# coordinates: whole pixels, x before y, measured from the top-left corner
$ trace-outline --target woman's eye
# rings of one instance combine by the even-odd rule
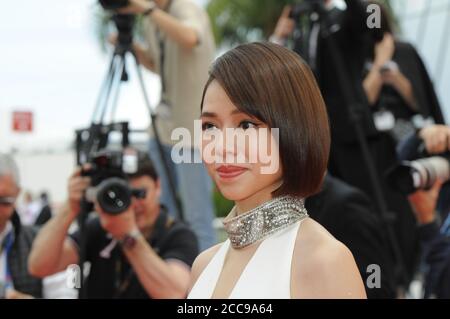
[[[211,130],[211,129],[215,129],[217,128],[214,124],[207,122],[206,122],[202,124],[202,131]]]
[[[245,130],[252,128],[257,128],[258,125],[255,123],[248,121],[243,121],[239,124],[239,128],[241,128]]]

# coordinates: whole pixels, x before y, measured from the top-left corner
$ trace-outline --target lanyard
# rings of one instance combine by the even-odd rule
[[[8,256],[12,248],[14,241],[13,231],[11,231],[5,238],[0,248],[0,257],[5,251],[5,274],[6,272],[5,288],[8,289],[13,287],[12,282],[12,276],[9,267]]]
[[[450,236],[450,214],[449,214],[446,219],[444,223],[441,228],[441,233],[445,235]]]
[[[130,268],[124,276],[123,271],[123,262],[122,257],[118,257],[116,260],[115,267],[115,277],[114,284],[115,292],[113,296],[113,299],[121,298],[122,294],[127,290],[133,277],[134,273],[132,266],[130,264]]]

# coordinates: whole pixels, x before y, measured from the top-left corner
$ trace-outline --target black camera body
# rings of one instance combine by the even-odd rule
[[[129,1],[127,0],[99,0],[99,2],[104,9],[107,10],[116,10],[125,7],[129,4]]]
[[[127,175],[136,173],[138,165],[138,157],[136,152],[129,151],[116,151],[102,150],[93,155],[92,159],[88,162],[91,168],[82,172],[82,176],[89,176],[91,179],[91,186],[86,193],[86,199],[90,202],[97,202],[105,213],[112,215],[117,215],[127,210],[131,204],[133,193],[134,192],[129,186]]]
[[[128,6],[130,2],[127,0],[98,0],[103,9],[109,11],[113,11],[110,17],[116,26],[118,33],[118,47],[122,49],[127,49],[131,47],[133,38],[133,30],[135,22],[135,14],[120,14],[116,12],[117,10]]]

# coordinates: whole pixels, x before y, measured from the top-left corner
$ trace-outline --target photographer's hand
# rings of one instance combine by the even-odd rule
[[[440,190],[443,182],[438,180],[435,184],[430,190],[426,191],[418,191],[413,194],[409,196],[409,200],[412,206],[413,206],[413,210],[420,225],[428,224],[434,221],[436,217],[436,210],[437,202]]]
[[[193,26],[185,23],[186,17],[177,17],[173,16],[164,10],[164,8],[160,8],[155,2],[143,0],[129,0],[129,5],[126,7],[118,10],[119,13],[124,14],[146,14],[146,17],[151,19],[160,30],[179,45],[185,49],[192,50],[200,43],[203,32],[202,28]],[[194,11],[190,10],[184,13],[189,16],[192,15]]]
[[[406,78],[404,74],[398,69],[391,69],[382,73],[382,79],[384,84],[390,85],[396,89],[407,103],[407,104],[413,111],[417,111],[413,89],[412,85],[408,78]]]
[[[63,205],[60,211],[47,222],[39,232],[33,243],[32,249],[29,255],[28,262],[28,269],[31,275],[41,278],[65,270],[68,265],[78,263],[79,257],[78,253],[72,241],[67,238],[69,227],[78,215],[80,211],[80,202],[83,197],[85,189],[89,186],[90,182],[89,178],[81,176],[82,169],[78,168],[70,178],[68,184],[68,188],[69,194],[67,202]],[[84,167],[89,170],[89,165]]]
[[[279,42],[283,42],[293,33],[295,26],[295,21],[289,17],[291,11],[291,7],[289,6],[285,6],[279,19],[276,26],[274,33],[271,38],[272,41],[277,43]]]
[[[381,67],[389,61],[391,60],[394,54],[395,50],[395,44],[394,37],[389,33],[385,33],[383,38],[380,42],[376,44],[375,49],[375,56],[374,65],[377,67]]]
[[[450,150],[450,127],[445,125],[434,125],[423,128],[419,133],[419,137],[424,141],[426,149],[429,154],[440,154]]]
[[[78,168],[72,175],[69,180],[68,187],[68,204],[70,209],[69,216],[72,220],[76,218],[80,211],[80,202],[83,198],[85,190],[89,187],[90,183],[90,178],[82,176],[82,169],[88,170],[89,166],[87,165],[82,168]]]
[[[128,234],[138,229],[136,222],[133,205],[130,206],[126,211],[121,213],[117,215],[111,215],[103,211],[97,202],[95,205],[95,211],[99,214],[100,220],[102,227],[116,239],[120,240],[124,238]]]
[[[392,35],[386,32],[382,41],[375,45],[375,58],[372,66],[368,73],[363,82],[363,87],[367,97],[370,106],[374,106],[379,98],[380,93],[383,85],[383,79],[382,75],[380,71],[385,64],[392,59],[395,50],[394,39]]]
[[[155,67],[155,65],[152,58],[150,57],[148,52],[139,44],[135,42],[133,42],[133,49],[137,59],[140,65],[144,66],[144,67],[153,72],[156,72]],[[108,43],[112,45],[112,46],[116,46],[118,42],[118,35],[117,33],[113,33],[108,36]]]

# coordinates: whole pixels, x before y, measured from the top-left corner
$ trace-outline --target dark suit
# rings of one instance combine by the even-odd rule
[[[382,226],[378,217],[371,207],[371,203],[366,195],[360,191],[341,181],[328,175],[325,179],[322,192],[307,199],[305,204],[308,211],[309,215],[327,229],[335,238],[345,244],[353,254],[365,285],[368,298],[395,298],[395,280],[393,274],[392,258],[389,252],[389,247],[383,234]],[[371,273],[367,273],[367,266],[375,263],[381,267],[381,287],[377,288],[369,289],[366,284],[366,279]]]

